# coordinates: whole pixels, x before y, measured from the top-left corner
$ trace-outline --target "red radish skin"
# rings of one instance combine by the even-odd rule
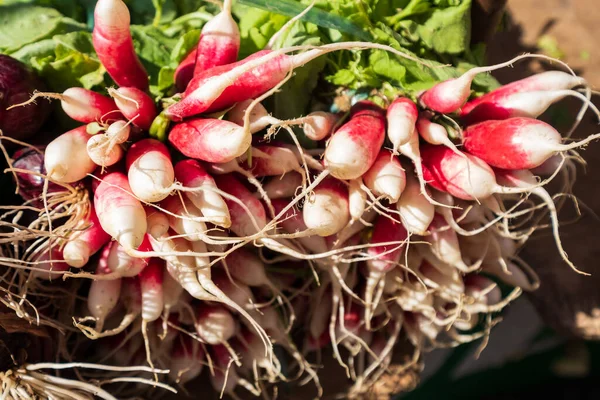
[[[105,176],[95,191],[94,199],[94,203],[99,221],[102,229],[118,241],[121,246],[127,250],[135,249],[139,247],[143,241],[147,228],[146,215],[143,207],[139,201],[130,194],[131,190],[126,176],[119,172],[114,172]]]
[[[223,10],[206,23],[202,29],[201,35],[197,47],[197,56],[195,64],[194,75],[197,75],[208,69],[218,66],[234,63],[237,59],[240,46],[240,33],[237,24],[233,19],[231,15],[231,4],[232,0],[225,0]]]
[[[182,122],[174,126],[169,135],[169,141],[175,148],[188,157],[215,163],[226,163],[244,154],[250,146],[252,138],[250,132],[245,132],[243,127],[231,122],[224,120],[205,118],[197,118]]]
[[[151,322],[157,320],[162,314],[164,304],[162,287],[164,268],[164,261],[158,258],[150,258],[147,266],[140,272],[139,276],[142,300],[142,319],[147,322]]]
[[[276,176],[280,176],[293,171],[303,171],[294,152],[290,149],[282,146],[278,146],[276,145],[260,145],[252,147],[252,165],[249,167],[247,161],[244,156],[242,166],[251,172],[255,177]]]
[[[333,134],[327,146],[324,156],[324,162],[331,175],[341,180],[355,179],[363,175],[373,164],[383,144],[385,137],[385,125],[384,110],[380,112],[361,112],[356,114]]]
[[[122,282],[120,278],[109,280],[96,280],[92,281],[88,294],[88,308],[91,314],[96,320],[96,330],[101,331],[106,318],[116,305],[120,296]],[[110,243],[103,248],[96,270],[96,274],[105,275],[111,272],[107,265],[107,261],[110,250]]]
[[[494,173],[490,166],[477,157],[467,153],[463,158],[444,146],[425,145],[420,148],[424,170],[424,176],[430,185],[439,190],[444,191],[460,199],[467,200],[485,199],[495,193],[504,191],[496,182]]]
[[[364,183],[369,190],[377,197],[383,197],[392,203],[396,203],[399,199],[406,186],[406,176],[398,158],[392,154],[389,150],[381,149],[375,161],[369,170],[362,177]]]
[[[130,13],[125,3],[121,0],[99,0],[96,4],[94,14],[94,27],[92,35],[93,45],[100,61],[117,85],[127,87],[134,87],[144,91],[148,89],[149,82],[148,75],[137,56],[134,48],[130,30]]]
[[[76,121],[86,124],[94,122],[106,123],[112,120],[117,120],[124,117],[119,111],[114,101],[110,98],[94,91],[88,89],[77,87],[66,89],[59,97],[61,101],[61,105],[64,112],[71,118]]]
[[[232,360],[231,356],[226,346],[221,345],[211,346],[211,357],[215,364],[214,374],[210,375],[211,384],[214,390],[221,393],[221,398],[223,394],[232,395],[240,380],[235,368],[233,368],[230,361]]]
[[[128,178],[133,194],[143,201],[148,202],[157,202],[166,198],[170,193],[173,187],[175,177],[170,155],[168,148],[160,141],[153,139],[144,139],[132,145],[127,153],[126,158],[126,167],[128,171]]]
[[[96,170],[96,165],[89,157],[87,151],[87,142],[91,136],[86,131],[86,126],[81,126],[65,133],[59,136],[48,144],[44,152],[44,164],[49,178],[56,181],[64,183],[72,183],[81,180]]]
[[[536,168],[557,153],[580,147],[600,136],[599,134],[589,136],[581,141],[566,145],[562,144],[562,137],[553,127],[542,121],[524,117],[517,117],[499,121],[486,121],[468,127],[464,132],[464,148],[470,153],[480,158],[491,166],[504,169],[515,170]]]
[[[215,181],[219,189],[236,198],[247,208],[250,214],[237,202],[229,199],[224,199],[227,205],[230,213],[231,221],[231,225],[230,229],[237,235],[241,237],[254,235],[266,226],[266,212],[261,202],[232,174],[216,176]]]
[[[418,116],[418,112],[416,104],[408,98],[400,97],[392,102],[387,109],[387,135],[393,146],[393,152],[397,154],[399,147],[407,143],[408,143],[415,128],[415,126]]]
[[[204,352],[200,344],[193,339],[185,335],[180,335],[174,345],[170,353],[169,362],[169,378],[173,381],[183,385],[199,376],[202,371],[204,363]]]
[[[303,216],[304,222],[308,228],[312,230],[316,235],[324,237],[338,233],[350,222],[349,199],[348,189],[344,184],[336,179],[328,177],[323,180],[314,190],[314,195],[309,198],[304,205],[303,212]]]
[[[210,189],[217,189],[217,185],[211,175],[210,176],[197,160],[184,160],[177,163],[174,168],[175,177],[185,188],[202,188],[203,190],[190,192],[186,191],[185,194],[190,201],[201,211],[204,217],[208,219],[214,224],[225,228],[229,228],[231,224],[231,220],[228,207],[220,194]]]
[[[114,99],[118,108],[125,117],[135,126],[143,130],[149,130],[154,120],[158,114],[156,107],[152,98],[143,91],[134,87],[121,87],[117,89],[109,89],[109,92]]]
[[[183,92],[186,90],[187,86],[193,77],[197,54],[197,49],[193,49],[180,63],[176,69],[174,74],[175,82],[177,88],[179,92]]]
[[[546,71],[502,86],[480,97],[474,99],[470,101],[462,107],[460,115],[463,117],[470,113],[476,108],[485,104],[484,109],[489,105],[495,104],[516,93],[521,93],[537,91],[550,91],[570,89],[577,86],[586,85],[586,81],[584,79],[562,71]]]
[[[63,256],[67,264],[74,267],[81,268],[88,262],[90,257],[101,249],[106,243],[110,241],[111,236],[102,229],[94,208],[92,206],[87,220],[82,222],[86,229],[78,232],[76,231],[63,248]]]

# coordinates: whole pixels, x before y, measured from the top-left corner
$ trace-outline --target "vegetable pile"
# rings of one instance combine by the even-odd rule
[[[0,57],[0,90],[9,87],[9,97],[1,97],[2,148],[21,147],[7,161],[24,203],[4,208],[0,221],[4,243],[12,243],[1,262],[26,276],[25,289],[60,287],[63,280],[83,282],[70,307],[75,328],[93,341],[99,361],[122,366],[146,365],[151,378],[182,386],[205,371],[216,392],[230,396],[242,390],[260,396],[279,382],[313,383],[322,395],[314,356],[328,348],[353,382],[347,393],[355,397],[369,390],[393,364],[407,370],[417,364],[423,351],[487,337],[501,310],[524,291],[534,290],[540,282],[517,253],[534,231],[549,226],[564,261],[576,271],[560,244],[558,210],[571,190],[577,163],[583,162],[576,150],[600,136],[594,134],[579,141],[566,142],[588,109],[599,117],[586,82],[568,69],[544,72],[491,90],[496,84],[486,73],[534,55],[524,55],[497,66],[477,67],[462,60],[458,69],[441,64],[435,54],[465,52],[465,43],[441,41],[436,25],[461,27],[471,2],[447,2],[435,9],[428,2],[410,1],[397,13],[389,1],[372,2],[370,10],[362,13],[343,1],[312,5],[291,20],[252,8],[232,9],[231,0],[225,0],[220,11],[212,5],[176,18],[161,1],[151,27],[130,26],[130,8],[121,0],[100,0],[95,4],[91,36],[74,20],[59,16],[61,35],[3,50],[25,61],[49,82],[51,93],[33,79],[26,67],[11,57]],[[564,135],[538,118],[555,102],[570,95],[584,104],[571,129]],[[49,100],[58,99],[69,129],[40,146],[20,141],[41,127]],[[149,64],[150,43],[163,41],[173,46],[165,61]],[[339,25],[326,36],[312,21],[323,14]],[[552,197],[544,187],[556,177],[562,178],[560,195]],[[394,348],[409,343],[413,353],[394,361]],[[283,2],[293,13],[305,8],[299,3]],[[193,18],[206,22],[200,31]],[[287,111],[269,113],[289,104]]]

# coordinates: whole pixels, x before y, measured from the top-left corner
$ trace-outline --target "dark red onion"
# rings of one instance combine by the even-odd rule
[[[44,155],[32,148],[25,148],[16,152],[13,156],[13,167],[16,168],[42,174],[46,174],[44,163]],[[20,188],[19,193],[23,199],[28,200],[41,196],[43,192],[44,180],[41,176],[33,174],[21,173],[17,173]],[[64,190],[58,185],[49,182],[48,193],[56,192]]]
[[[47,100],[41,99],[29,105],[12,109],[7,111],[6,109],[12,105],[21,103],[27,101],[35,90],[43,91],[45,88],[42,82],[38,79],[36,75],[29,70],[26,65],[17,60],[5,55],[0,55],[0,128],[4,135],[21,140],[28,139],[38,131],[46,120],[50,112],[50,105]]]

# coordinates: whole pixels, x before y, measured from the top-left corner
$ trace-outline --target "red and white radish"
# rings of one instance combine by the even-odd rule
[[[96,165],[89,157],[87,151],[87,142],[90,138],[85,126],[81,126],[65,133],[59,136],[48,144],[44,152],[44,164],[49,178],[56,181],[64,183],[72,183],[81,180],[96,169]]]
[[[81,227],[86,229],[74,232],[65,245],[63,249],[63,255],[65,262],[71,266],[79,268],[83,267],[88,262],[90,257],[101,249],[112,238],[102,229],[94,208],[90,207],[88,218],[81,222]]]
[[[435,212],[435,206],[422,195],[419,184],[415,178],[410,174],[408,174],[405,188],[396,206],[399,213],[402,224],[410,233],[420,235],[425,235],[430,224],[433,219]]]
[[[117,89],[109,89],[109,92],[114,99],[118,108],[125,117],[135,126],[143,130],[149,130],[158,113],[153,100],[150,96],[138,88],[132,87],[121,87]]]
[[[91,314],[96,320],[96,330],[101,332],[105,319],[118,303],[121,291],[121,287],[122,283],[120,278],[109,280],[96,280],[92,281],[88,294],[88,308]],[[107,263],[110,250],[110,243],[104,247],[96,268],[96,274],[102,275],[111,273]]]
[[[415,129],[415,125],[418,117],[418,112],[416,104],[409,99],[404,97],[398,97],[387,107],[387,135],[393,146],[393,153],[396,154],[401,146],[409,142],[412,134]]]
[[[166,198],[169,194],[173,187],[175,176],[170,154],[168,149],[164,144],[157,140],[153,139],[144,139],[132,145],[127,153],[126,158],[126,165],[128,172],[128,176],[129,184],[134,195],[144,202],[157,202]]]
[[[314,189],[314,194],[305,202],[303,211],[304,224],[318,236],[329,236],[339,232],[350,222],[350,216],[348,190],[343,183],[333,178],[327,177]]]
[[[406,186],[406,178],[405,173],[398,159],[393,153],[383,148],[379,153],[375,161],[371,167],[362,177],[365,186],[377,197],[382,197],[395,204],[399,199]]]

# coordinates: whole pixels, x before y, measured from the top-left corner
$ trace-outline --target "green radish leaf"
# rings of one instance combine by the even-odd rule
[[[371,40],[370,34],[358,25],[341,16],[333,14],[315,7],[302,17],[302,21],[310,22],[320,27],[337,30],[348,34],[365,41]],[[294,17],[306,10],[306,6],[294,0],[279,0],[275,1],[269,0],[238,0],[238,3],[259,8],[274,13],[284,15],[290,17]]]

